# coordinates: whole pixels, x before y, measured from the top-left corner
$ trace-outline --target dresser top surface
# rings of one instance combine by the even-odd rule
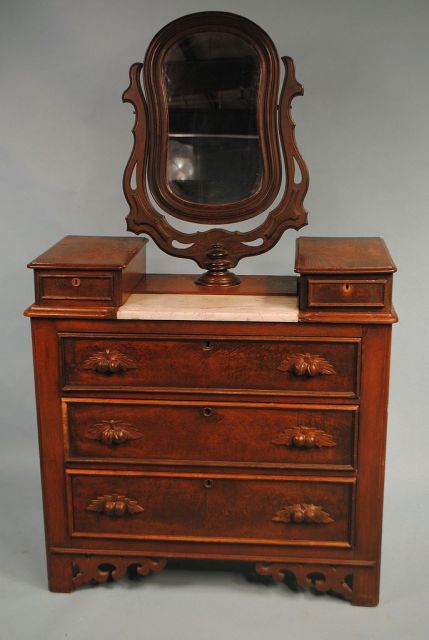
[[[87,236],[74,236],[70,235],[65,237],[27,265],[29,268],[42,269],[56,269],[60,268],[69,269],[86,269],[91,270],[102,269],[123,269],[147,243],[147,239],[141,238],[115,237]]]
[[[383,239],[378,237],[350,237],[346,238],[340,237],[299,237],[297,241],[297,246],[295,266],[295,271],[302,274],[311,273],[391,273],[397,270]]]
[[[294,296],[274,296],[242,295],[238,297],[226,295],[216,295],[150,294],[133,294],[128,299],[118,310],[117,315],[118,320],[171,320],[214,321],[261,322],[298,322],[298,298]]]

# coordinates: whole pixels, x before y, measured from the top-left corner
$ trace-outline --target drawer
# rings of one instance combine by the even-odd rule
[[[37,307],[43,307],[63,309],[68,307],[72,310],[81,309],[89,309],[94,312],[96,307],[103,309],[122,305],[134,290],[137,284],[146,270],[145,251],[146,239],[91,236],[67,236],[28,264],[29,268],[34,268],[36,304],[39,314],[43,311]]]
[[[387,293],[386,288],[387,283],[386,279],[343,279],[312,278],[308,277],[307,286],[308,307],[384,307]]]
[[[234,404],[219,404],[121,401],[115,400],[103,401],[91,399],[65,399],[63,403],[63,410],[67,457],[71,460],[78,459],[101,461],[116,459],[125,463],[135,461],[151,464],[202,465],[252,466],[286,468],[291,467],[353,469],[354,465],[357,412],[357,406],[306,407],[290,405]]]
[[[81,537],[225,542],[250,544],[303,545],[350,547],[354,496],[354,480],[342,478],[314,478],[310,481],[302,478],[283,478],[268,476],[189,475],[185,474],[94,472],[73,470],[68,472],[68,481],[70,516],[70,535]]]
[[[146,390],[204,393],[208,391],[229,393],[249,391],[253,394],[316,395],[346,397],[356,397],[358,393],[358,375],[360,344],[360,338],[338,338],[260,339],[232,338],[160,337],[117,335],[60,334],[62,375],[62,385],[65,390],[81,390],[102,389],[131,391]]]
[[[40,304],[48,302],[75,302],[113,303],[114,281],[114,277],[112,273],[97,273],[85,271],[53,272],[52,271],[38,273],[36,282],[37,292],[37,298]]]

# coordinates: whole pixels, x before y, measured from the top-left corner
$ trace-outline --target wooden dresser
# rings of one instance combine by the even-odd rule
[[[173,558],[225,560],[253,563],[257,573],[294,586],[335,593],[357,605],[374,605],[378,603],[383,490],[391,325],[397,320],[391,304],[392,277],[395,267],[381,238],[299,238],[297,246],[296,277],[243,277],[239,286],[201,289],[190,276],[145,275],[145,239],[67,237],[29,265],[35,272],[36,302],[27,310],[32,326],[49,583],[51,591],[68,592],[84,583],[158,572]]]

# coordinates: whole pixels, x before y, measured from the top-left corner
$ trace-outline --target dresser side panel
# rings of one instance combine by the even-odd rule
[[[370,572],[358,572],[354,578],[354,595],[352,603],[362,605],[373,606],[377,604],[379,591],[384,482],[388,395],[390,363],[391,326],[372,325],[365,328],[362,349],[361,401],[358,452],[358,485],[356,505],[356,557],[375,561],[375,569]]]
[[[32,318],[31,322],[32,330],[33,351],[40,457],[41,476],[45,526],[46,546],[66,544],[68,540],[66,521],[66,493],[64,473],[64,452],[62,426],[61,405],[59,394],[59,373],[58,342],[55,322],[50,320]]]

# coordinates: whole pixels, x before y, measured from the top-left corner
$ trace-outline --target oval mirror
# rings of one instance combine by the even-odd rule
[[[183,17],[166,25],[150,43],[143,62],[134,63],[130,70],[130,83],[123,95],[123,100],[132,104],[135,112],[134,145],[124,173],[124,192],[129,206],[127,229],[137,234],[146,233],[168,254],[194,260],[206,271],[196,282],[208,286],[233,286],[240,280],[231,270],[242,258],[263,253],[276,244],[286,229],[298,229],[306,224],[307,214],[303,204],[308,185],[308,171],[296,144],[291,109],[292,99],[304,92],[296,78],[293,60],[283,56],[284,74],[282,90],[279,95],[279,59],[273,42],[260,27],[243,17],[226,12],[202,12]],[[171,217],[206,226],[180,231]],[[243,225],[243,229],[228,229],[226,225],[253,218],[256,223]],[[255,220],[260,213],[267,213],[263,222]],[[281,183],[283,192],[274,205]],[[283,182],[280,149],[283,157]]]
[[[221,204],[238,202],[254,194],[261,182],[262,160],[257,121],[257,101],[260,76],[260,62],[254,47],[242,38],[231,33],[202,32],[178,39],[166,52],[163,67],[163,73],[168,105],[167,182],[170,188],[179,198],[199,204]]]
[[[276,120],[276,101],[278,90],[278,57],[271,40],[259,27],[239,16],[209,12],[186,17],[169,25],[156,35],[149,48],[144,62],[145,86],[148,99],[149,128],[151,135],[148,164],[148,184],[155,199],[163,210],[181,219],[208,224],[220,224],[251,218],[269,206],[277,195],[281,179]]]

